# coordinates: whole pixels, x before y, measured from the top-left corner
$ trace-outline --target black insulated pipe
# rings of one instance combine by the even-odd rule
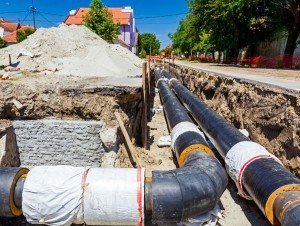
[[[215,158],[210,150],[204,137],[198,129],[192,122],[183,106],[180,103],[168,86],[167,82],[162,79],[156,70],[156,76],[157,84],[163,104],[168,124],[171,131],[173,146],[181,168],[169,171],[153,171],[152,176],[152,182],[146,185],[145,200],[150,200],[151,205],[146,205],[151,213],[153,221],[157,223],[178,223],[188,218],[197,216],[212,210],[217,204],[227,185],[228,181],[226,173],[219,161]]]
[[[252,198],[271,223],[276,224],[280,223],[285,226],[300,225],[300,211],[299,202],[300,180],[293,175],[286,169],[282,165],[280,161],[269,153],[261,145],[252,142],[228,122],[223,118],[202,102],[175,78],[163,69],[162,75],[169,79],[169,84],[174,91],[205,133],[210,139],[222,157],[226,160],[232,161],[237,165],[243,160],[249,160],[240,165],[239,179],[233,178],[230,166],[226,164],[227,170],[237,185],[240,192],[246,192],[241,196]],[[286,192],[293,192],[294,195],[286,196]],[[248,155],[253,157],[248,159],[244,155]],[[286,203],[293,203],[289,206],[286,206]],[[280,214],[284,209],[284,215]],[[258,153],[264,153],[260,156]],[[285,201],[276,201],[282,199]]]
[[[22,215],[22,200],[19,199],[22,195],[23,188],[22,185],[24,181],[20,180],[19,179],[25,176],[29,171],[29,170],[25,168],[16,167],[14,168],[1,168],[0,171],[0,216],[3,217],[16,217]]]

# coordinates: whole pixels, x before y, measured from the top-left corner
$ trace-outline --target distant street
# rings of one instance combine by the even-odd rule
[[[255,81],[257,82],[269,84],[292,90],[300,91],[300,70],[291,70],[277,69],[255,68],[247,68],[235,66],[209,63],[198,63],[183,61],[176,60],[175,63],[179,65],[187,66],[209,72],[221,74],[229,77],[242,79]]]

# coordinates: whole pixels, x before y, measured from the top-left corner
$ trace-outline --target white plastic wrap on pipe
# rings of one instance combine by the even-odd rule
[[[84,217],[86,225],[137,225],[141,226],[144,225],[144,169],[119,169],[115,168],[111,169],[99,168],[94,168],[89,170],[86,180],[86,184],[84,194]]]
[[[198,127],[194,124],[190,122],[181,122],[174,127],[171,132],[171,144],[173,151],[175,147],[175,143],[179,136],[187,132],[194,132],[200,134],[206,141],[204,133],[200,131]]]
[[[83,193],[82,186],[82,176],[85,171],[84,167],[60,166],[38,166],[40,167],[35,167],[28,173],[24,187],[23,192],[22,207],[23,213],[29,223],[36,224],[46,224],[52,226],[67,226],[71,225],[77,214],[82,203],[82,197]],[[85,222],[77,222],[81,224]]]
[[[249,200],[253,199],[243,190],[242,181],[243,173],[246,167],[252,162],[258,159],[263,158],[269,158],[273,159],[281,164],[282,164],[280,160],[270,153],[262,146],[254,142],[250,141],[245,141],[238,143],[231,148],[226,155],[225,160],[226,170],[230,176],[235,182],[239,191],[238,194],[244,198]]]

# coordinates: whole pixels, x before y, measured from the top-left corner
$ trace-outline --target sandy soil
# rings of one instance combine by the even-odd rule
[[[93,76],[100,77],[113,76],[121,78],[129,76],[140,76],[142,71],[142,60],[127,49],[117,44],[109,44],[94,33],[84,26],[73,26],[60,25],[59,27],[45,28],[41,28],[22,42],[15,45],[9,46],[0,50],[0,65],[8,66],[8,55],[11,55],[12,65],[25,72],[40,72],[53,73],[61,75],[74,75],[82,77],[89,77]]]

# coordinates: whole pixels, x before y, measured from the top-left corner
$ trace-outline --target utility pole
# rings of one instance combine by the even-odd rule
[[[35,29],[36,29],[36,25],[35,14],[36,8],[35,10],[34,4],[34,0],[32,0],[32,4],[31,9],[33,18],[34,28]]]

